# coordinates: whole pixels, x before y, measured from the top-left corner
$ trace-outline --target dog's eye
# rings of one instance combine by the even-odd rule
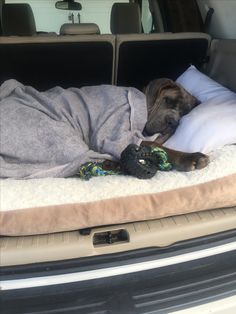
[[[176,103],[174,99],[170,97],[166,96],[165,98],[165,102],[168,107],[174,108],[176,105]]]

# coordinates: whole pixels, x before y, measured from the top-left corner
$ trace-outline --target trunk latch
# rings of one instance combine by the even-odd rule
[[[104,232],[98,232],[94,234],[93,239],[93,245],[96,246],[104,245],[108,245],[126,242],[129,242],[129,236],[128,232],[124,229],[119,229],[117,230],[108,231]]]

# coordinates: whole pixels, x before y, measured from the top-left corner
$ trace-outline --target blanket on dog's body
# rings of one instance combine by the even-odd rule
[[[60,87],[56,87],[44,92],[40,92],[29,86],[25,86],[15,80],[8,80],[0,86],[0,124],[1,134],[0,157],[0,178],[18,178],[69,177],[75,175],[81,165],[89,161],[100,161],[105,159],[114,160],[119,159],[121,153],[126,146],[131,143],[139,145],[142,140],[153,140],[158,136],[144,137],[142,133],[147,119],[147,113],[145,95],[134,88],[126,88],[107,85],[64,89]]]

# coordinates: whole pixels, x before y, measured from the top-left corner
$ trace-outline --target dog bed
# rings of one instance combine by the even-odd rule
[[[0,181],[1,194],[0,225],[0,234],[14,236],[52,233],[79,229],[91,227],[147,220],[216,208],[224,208],[236,206],[236,145],[228,145],[235,143],[235,130],[228,137],[224,136],[220,146],[227,145],[218,150],[218,143],[207,147],[205,151],[209,152],[211,162],[206,168],[187,173],[174,171],[166,172],[159,172],[150,180],[141,180],[128,176],[119,175],[102,177],[95,177],[87,181],[76,178],[53,178],[22,180],[5,179]],[[179,79],[180,83],[191,93],[197,97],[206,104],[218,93],[232,93],[201,74],[194,67],[190,67]],[[167,144],[176,149],[180,149],[183,144],[181,132],[187,135],[191,135],[188,131],[192,126],[191,118],[192,111],[189,118],[185,119],[189,123],[183,123]],[[210,140],[205,136],[198,137],[199,132],[195,132],[195,138],[193,151],[199,151]],[[66,165],[62,170],[55,168],[59,175],[74,169]],[[227,126],[235,126],[235,120],[231,119]],[[136,120],[145,123],[141,116]],[[134,128],[133,136],[138,135]],[[196,83],[198,79],[205,84]],[[96,161],[100,156],[93,156]],[[140,141],[140,134],[136,139]],[[63,118],[67,117],[63,112]]]
[[[2,235],[9,235],[13,236],[51,233],[105,225],[147,220],[209,209],[236,206],[236,145],[229,145],[210,154],[211,162],[205,169],[188,172],[159,172],[150,180],[140,180],[132,177],[120,175],[101,177],[94,177],[88,181],[74,178],[57,178],[22,180],[5,179],[0,181],[1,190],[0,230]]]

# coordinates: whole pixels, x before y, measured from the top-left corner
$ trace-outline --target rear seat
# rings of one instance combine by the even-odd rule
[[[209,36],[203,33],[181,33],[177,34],[167,33],[160,34],[104,35],[76,35],[70,36],[66,35],[46,37],[41,36],[31,37],[0,37],[0,59],[3,60],[0,73],[0,83],[9,78],[14,78],[27,85],[31,85],[42,90],[58,85],[66,88],[73,86],[80,87],[86,85],[113,84],[121,86],[132,86],[142,89],[152,79],[163,77],[175,79],[192,63],[200,69],[206,60],[210,40]]]
[[[4,3],[2,6],[2,34],[5,36],[31,36],[36,35],[36,26],[34,16],[32,9],[30,5],[26,3]]]
[[[110,23],[110,27],[112,34],[125,34],[138,33],[142,33],[141,15],[140,8],[138,4],[139,3],[133,3],[129,2],[131,3],[114,3],[111,10]]]
[[[33,11],[31,7],[28,3],[1,3],[0,9],[2,9],[0,12],[0,36],[39,36],[37,35],[44,36],[54,36],[57,34],[54,32],[44,32],[36,30],[36,24]]]
[[[162,33],[160,34],[144,34],[118,35],[116,42],[116,69],[115,84],[122,86],[133,86],[141,89],[152,79],[163,77],[168,77],[174,80],[192,63],[200,69],[206,60],[206,58],[210,42],[210,36],[203,33],[180,33],[176,34],[170,33]]]
[[[85,85],[114,84],[114,75],[113,71],[114,67],[115,37],[112,35],[75,35],[73,36],[58,36],[46,37],[42,36],[30,37],[0,37],[0,60],[4,60],[1,64],[0,79],[0,85],[7,79],[13,78],[21,82],[26,85],[31,85],[40,90],[44,90],[54,86],[59,85],[65,88],[73,86],[79,87]]]

